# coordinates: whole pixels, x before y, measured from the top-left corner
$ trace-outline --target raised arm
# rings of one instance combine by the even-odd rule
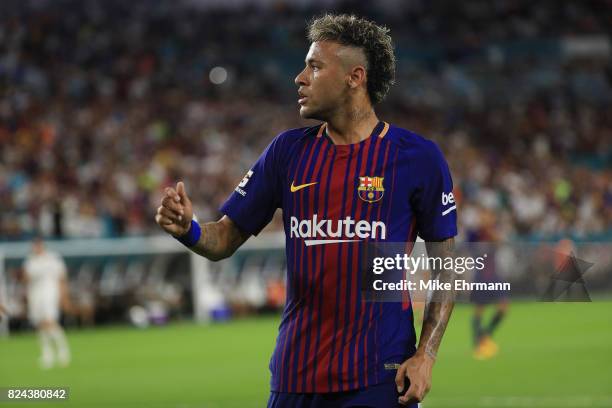
[[[223,216],[219,221],[201,224],[201,233],[197,242],[188,247],[193,251],[213,261],[217,261],[229,257],[248,239],[250,235],[240,230],[236,224],[227,216]],[[158,225],[166,232],[176,237],[184,237],[191,233],[193,214],[192,204],[185,191],[184,182],[178,182],[176,189],[166,188],[155,218]]]
[[[431,387],[432,370],[442,338],[453,310],[455,294],[454,289],[454,282],[455,274],[453,270],[442,269],[432,271],[432,279],[436,279],[442,283],[450,283],[451,290],[436,290],[429,294],[426,302],[421,333],[418,346],[415,355],[402,364],[398,370],[396,377],[397,391],[405,393],[399,399],[399,403],[406,404],[422,401]],[[439,257],[443,259],[454,255],[454,237],[441,242],[427,243],[427,252],[429,257]],[[408,390],[403,389],[406,376],[410,382]]]

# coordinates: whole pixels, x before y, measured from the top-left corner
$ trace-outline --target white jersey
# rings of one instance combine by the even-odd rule
[[[28,279],[28,288],[27,292],[29,308],[30,319],[36,322],[42,320],[57,320],[59,313],[60,289],[60,282],[62,278],[66,276],[66,266],[60,255],[46,251],[39,255],[30,255],[26,260],[24,264],[25,273]]]

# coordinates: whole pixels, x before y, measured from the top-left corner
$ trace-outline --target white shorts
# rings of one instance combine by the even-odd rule
[[[59,298],[52,296],[30,296],[28,299],[28,317],[32,324],[37,325],[44,321],[50,321],[57,322],[59,319]]]

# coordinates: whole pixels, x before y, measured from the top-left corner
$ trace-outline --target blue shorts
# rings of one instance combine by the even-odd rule
[[[325,393],[293,393],[271,392],[267,407],[272,408],[353,408],[359,407],[364,408],[418,408],[418,404],[414,404],[407,406],[398,404],[399,393],[397,391],[395,383],[383,383],[365,388],[345,392]]]

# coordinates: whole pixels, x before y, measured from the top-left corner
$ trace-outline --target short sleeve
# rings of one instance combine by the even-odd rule
[[[418,168],[414,170],[419,176],[418,188],[412,201],[415,211],[418,234],[423,240],[431,242],[443,240],[457,235],[457,217],[456,204],[453,193],[453,185],[450,171],[441,151],[433,142],[428,141],[426,148],[418,161]]]
[[[256,236],[271,220],[276,209],[280,207],[282,200],[280,184],[280,174],[279,164],[281,156],[279,134],[271,143],[236,187],[232,193],[220,208],[221,212],[229,217],[242,230]]]

